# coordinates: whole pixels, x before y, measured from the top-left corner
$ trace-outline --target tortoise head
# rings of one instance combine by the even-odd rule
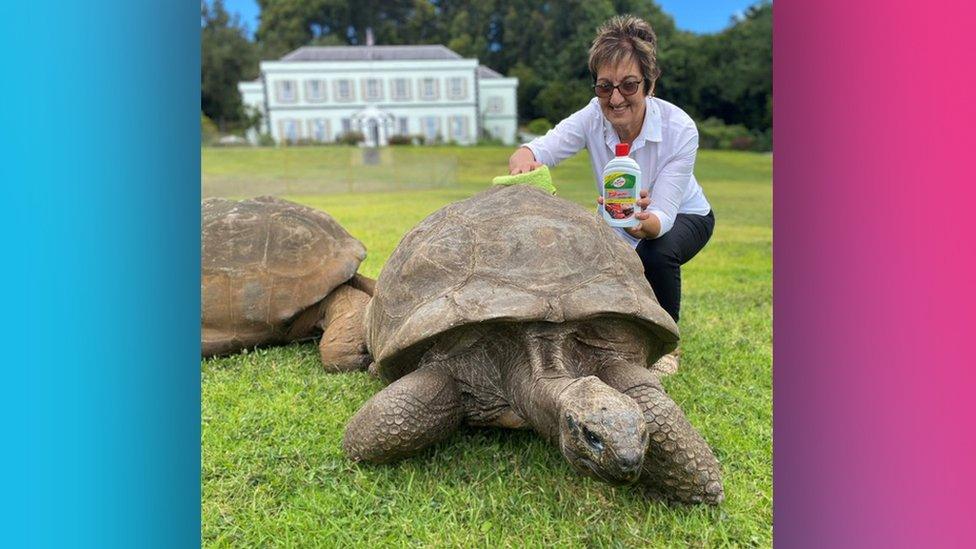
[[[611,483],[627,483],[635,481],[639,475],[648,443],[648,436],[643,415],[637,404],[630,398],[608,386],[597,378],[592,376],[578,379],[559,396],[559,445],[563,454],[572,466],[581,472]]]

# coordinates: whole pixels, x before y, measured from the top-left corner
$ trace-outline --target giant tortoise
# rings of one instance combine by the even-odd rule
[[[221,198],[209,198],[202,202],[201,344],[203,357],[229,354],[256,346],[280,344],[316,337],[322,331],[319,348],[323,364],[332,372],[360,369],[370,362],[365,346],[362,321],[366,303],[372,293],[373,281],[356,273],[366,254],[365,247],[325,212],[273,197],[260,197],[237,202]]]
[[[656,301],[636,253],[595,215],[575,204],[530,186],[495,187],[433,213],[404,237],[384,267],[366,313],[366,340],[375,363],[371,369],[390,384],[367,402],[348,423],[342,444],[352,460],[384,463],[409,456],[451,435],[461,424],[533,429],[558,447],[570,464],[581,472],[612,483],[637,483],[670,500],[716,504],[724,499],[719,465],[711,450],[648,367],[678,344],[678,327]]]

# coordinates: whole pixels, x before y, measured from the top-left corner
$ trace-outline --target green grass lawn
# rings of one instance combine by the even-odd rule
[[[701,151],[696,173],[716,213],[715,235],[703,251],[683,268],[682,369],[663,383],[713,448],[723,467],[727,501],[717,508],[667,505],[642,498],[638,492],[579,477],[556,450],[531,432],[468,428],[420,456],[389,466],[356,465],[344,459],[340,444],[345,423],[382,384],[364,373],[329,375],[321,370],[315,345],[292,345],[202,362],[202,542],[212,547],[412,545],[510,547],[549,545],[584,546],[770,546],[772,542],[772,357],[771,156],[753,153]],[[369,254],[359,271],[375,278],[402,236],[419,221],[443,205],[475,194],[506,169],[510,147],[404,148],[387,150],[383,162],[410,164],[411,154],[422,163],[441,155],[453,181],[424,184],[406,176],[388,189],[344,183],[356,193],[329,187],[330,194],[292,194],[285,197],[327,211],[366,246]],[[358,152],[346,147],[275,149],[203,149],[203,184],[282,180],[301,181],[300,189],[318,188],[308,182],[329,179],[329,173],[349,173],[349,162]],[[585,151],[552,170],[559,195],[593,208],[596,191]]]

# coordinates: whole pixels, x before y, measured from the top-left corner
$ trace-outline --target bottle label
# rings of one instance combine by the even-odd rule
[[[626,219],[634,215],[637,197],[637,190],[636,177],[632,174],[616,172],[607,173],[604,179],[604,206],[607,213],[611,218],[621,220]]]

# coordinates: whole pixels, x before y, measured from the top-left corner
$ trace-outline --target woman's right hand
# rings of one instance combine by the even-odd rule
[[[536,160],[531,150],[526,147],[521,147],[512,154],[509,160],[509,165],[510,175],[530,172],[542,166],[542,164]]]

